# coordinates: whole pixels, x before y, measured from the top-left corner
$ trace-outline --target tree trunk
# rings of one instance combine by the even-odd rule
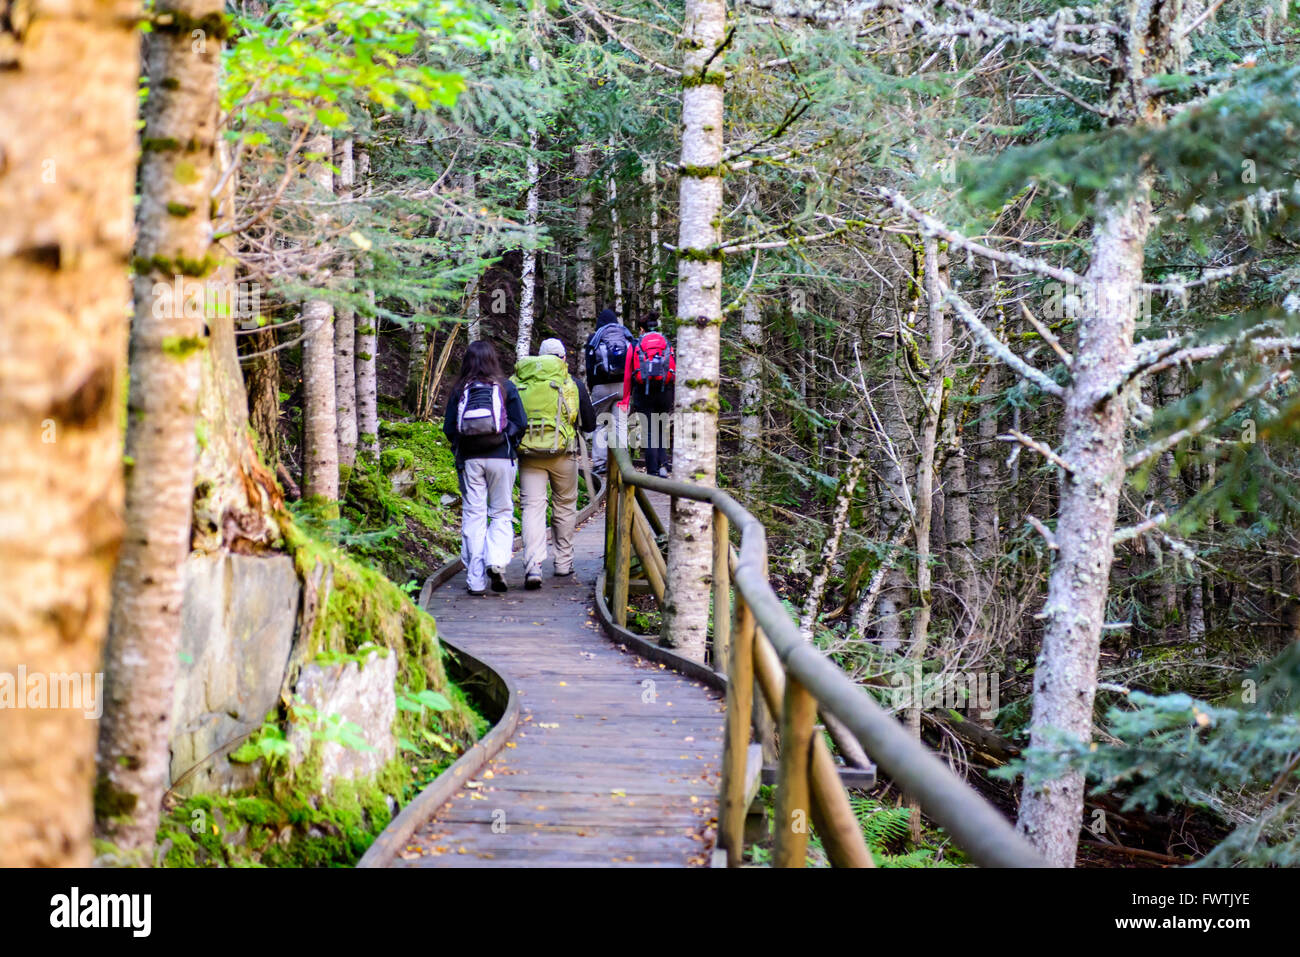
[[[340,465],[350,468],[355,463],[358,440],[357,390],[355,355],[356,322],[354,309],[344,306],[337,310],[334,332],[335,342],[335,379],[338,457]],[[353,139],[347,138],[335,144],[334,166],[339,170],[334,183],[337,196],[341,199],[351,199],[355,178],[355,167],[353,155]],[[340,265],[339,273],[346,281],[353,277],[355,268],[351,261]]]
[[[334,308],[327,300],[309,300],[304,304],[302,322],[304,339],[302,351],[303,402],[304,410],[303,433],[304,463],[303,489],[305,498],[336,502],[339,494],[339,454],[337,428],[334,344]],[[322,162],[311,164],[307,175],[322,195],[333,195],[333,177],[329,167]],[[329,134],[320,134],[313,137],[307,152],[330,155],[332,144]]]
[[[661,315],[667,315],[667,308],[663,299],[660,266],[660,250],[658,200],[657,166],[654,160],[650,159],[645,163],[644,174],[645,181],[649,188],[649,215],[648,266],[652,282],[652,308],[659,311]]]
[[[258,446],[268,470],[275,472],[279,464],[280,373],[279,354],[276,350],[277,336],[273,326],[267,326],[248,337],[253,356],[246,362],[248,375],[249,419],[258,438]]]
[[[912,459],[908,450],[913,440],[911,427],[916,407],[916,388],[912,380],[914,336],[925,276],[924,259],[914,251],[911,296],[906,311],[897,324],[894,353],[887,372],[888,384],[885,406],[880,415],[883,432],[877,436],[881,446],[879,469],[883,485],[880,510],[882,539],[891,538],[907,530],[909,501],[914,509],[906,465]],[[883,559],[888,564],[881,581],[875,631],[877,644],[886,651],[897,651],[903,644],[903,618],[908,608],[910,595],[906,575],[897,556],[891,552]],[[861,633],[865,635],[870,617],[860,613],[854,619],[861,622]]]
[[[912,521],[915,544],[917,606],[913,615],[909,655],[914,663],[913,674],[921,673],[929,641],[928,631],[932,604],[931,588],[932,574],[930,565],[932,513],[937,436],[945,388],[947,340],[945,315],[939,291],[940,263],[936,239],[926,238],[924,245],[924,274],[929,316],[929,380],[927,384],[916,480],[915,506]],[[906,715],[907,727],[919,742],[921,733],[921,688],[913,685],[911,702]],[[920,842],[922,825],[919,803],[909,796],[911,838],[915,844]]]
[[[594,259],[590,233],[592,216],[592,193],[590,180],[594,173],[594,162],[590,147],[580,146],[575,153],[575,176],[579,182],[576,215],[577,244],[575,249],[576,269],[577,341],[584,344],[594,331],[597,313]]]
[[[355,364],[358,442],[360,450],[376,457],[379,455],[377,399],[377,355],[378,349],[377,320],[373,315],[375,300],[373,289],[367,289],[367,298],[373,314],[359,317],[355,330]],[[358,184],[367,184],[370,170],[370,159],[368,147],[358,144],[355,148],[355,179]]]
[[[722,265],[720,219],[723,190],[721,163],[723,143],[725,0],[687,0],[685,7],[680,192],[679,270],[676,411],[678,423],[673,456],[675,477],[709,486],[715,484],[720,342]],[[691,658],[704,662],[710,595],[712,555],[712,518],[710,505],[678,498],[672,510],[667,569],[667,597],[663,611],[663,636]]]
[[[221,551],[255,553],[274,548],[281,544],[276,512],[283,504],[282,494],[275,480],[276,465],[260,456],[250,426],[250,409],[236,344],[234,316],[229,312],[207,316],[208,342],[200,357],[200,378],[196,427],[202,437],[196,458],[190,551],[209,554]],[[219,177],[224,183],[214,216],[215,233],[225,237],[217,242],[222,256],[214,278],[226,286],[234,285],[237,236],[231,233],[232,224],[239,219],[235,205],[237,174],[225,175],[233,159],[229,143],[219,137],[216,152],[221,165]],[[278,363],[271,383],[255,383],[255,387],[276,390],[269,407],[259,410],[271,442],[277,441]],[[270,328],[256,337],[268,348],[275,344],[275,333]]]
[[[0,289],[4,289],[4,347],[0,351],[0,577],[0,675],[85,674],[94,700],[80,707],[5,710],[0,748],[0,866],[86,866],[91,863],[92,800],[97,707],[103,703],[93,682],[100,665],[108,619],[110,582],[123,530],[121,405],[129,294],[124,267],[131,248],[139,61],[136,4],[101,1],[69,6],[38,4],[27,8],[34,20],[0,52],[0,133],[5,165],[0,177]]]
[[[156,29],[147,36],[145,60],[151,88],[144,107],[144,148],[141,163],[127,426],[126,534],[113,581],[113,601],[105,663],[108,692],[101,724],[97,764],[98,830],[124,852],[147,852],[153,845],[168,777],[173,692],[179,661],[183,589],[182,564],[189,548],[196,454],[195,418],[199,386],[199,351],[204,348],[204,317],[211,311],[205,278],[213,266],[210,192],[215,182],[215,146],[221,42],[217,37],[192,39],[188,28]],[[191,21],[222,16],[220,0],[183,0],[173,9]],[[150,146],[167,142],[187,144],[184,150]]]
[[[611,156],[611,168],[608,178],[608,193],[610,210],[611,230],[610,249],[611,253],[614,302],[614,309],[620,321],[626,322],[621,269],[621,239],[618,209],[617,183],[613,158],[615,147],[614,137],[611,133],[609,140]]]
[[[466,294],[466,313],[468,341],[471,343],[479,341],[482,335],[481,324],[481,313],[479,301],[479,282],[477,278],[471,282]],[[468,208],[474,208],[476,201],[476,181],[474,173],[467,173],[463,178],[463,189],[465,193]]]
[[[523,358],[531,354],[538,253],[535,246],[524,252],[521,276],[521,288],[516,348],[517,358]],[[539,164],[537,159],[538,133],[537,128],[529,128],[529,151],[527,161],[527,171],[529,186],[527,193],[525,223],[530,232],[538,227],[540,197],[540,181]],[[530,66],[535,71],[539,68],[537,57],[530,57]]]
[[[748,501],[753,501],[761,479],[762,469],[762,372],[761,356],[763,347],[761,316],[758,304],[752,297],[746,297],[742,309],[741,329],[742,349],[740,364],[740,395],[741,419],[739,456],[741,465],[740,484]]]
[[[1118,382],[1122,370],[1131,358],[1135,317],[1135,295],[1142,278],[1145,242],[1150,226],[1150,182],[1144,178],[1132,195],[1115,200],[1099,209],[1088,276],[1099,309],[1080,323],[1071,381],[1065,396],[1063,456],[1071,470],[1062,474],[1056,539],[1058,546],[1043,614],[1047,625],[1034,679],[1031,748],[1049,748],[1051,729],[1086,742],[1091,736],[1101,627],[1104,617],[1113,550],[1111,541],[1124,474],[1123,444],[1128,391],[1102,399]],[[1084,777],[1073,771],[1056,780],[1024,785],[1018,826],[1053,866],[1073,867],[1083,809]]]

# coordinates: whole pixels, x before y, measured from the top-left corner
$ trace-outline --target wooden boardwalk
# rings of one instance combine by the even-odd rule
[[[552,578],[548,559],[542,590],[525,592],[518,553],[508,572],[509,593],[474,597],[466,592],[463,572],[433,592],[426,603],[447,642],[489,662],[519,694],[520,716],[517,730],[502,749],[404,845],[389,867],[662,867],[707,866],[714,846],[725,708],[721,694],[616,646],[603,634],[592,610],[593,589],[603,548],[603,513],[599,512],[576,533],[576,575],[562,579]]]

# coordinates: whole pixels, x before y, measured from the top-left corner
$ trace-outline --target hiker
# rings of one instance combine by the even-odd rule
[[[462,492],[462,555],[466,568],[467,589],[471,595],[484,595],[488,578],[495,593],[508,591],[504,576],[513,550],[513,491],[516,468],[516,445],[528,427],[528,420],[516,386],[505,377],[495,350],[489,342],[479,341],[469,344],[463,362],[461,375],[452,388],[445,411],[443,428],[454,451]]]
[[[645,421],[641,428],[647,474],[667,478],[670,472],[667,455],[671,416],[675,397],[675,356],[669,340],[659,330],[659,312],[651,311],[642,316],[638,323],[642,334],[628,352],[621,407],[627,409],[630,399],[631,409]]]
[[[609,413],[614,420],[614,427],[618,435],[626,437],[625,412],[615,408],[614,403],[624,392],[624,376],[627,356],[634,339],[632,332],[620,323],[614,309],[606,308],[599,313],[596,330],[588,340],[585,347],[586,379],[593,407],[599,407],[605,401],[602,413]],[[607,467],[608,447],[608,428],[601,428],[594,435],[592,451],[592,468],[597,475],[604,476]]]
[[[576,438],[578,429],[589,433],[596,429],[596,416],[586,388],[568,373],[565,346],[556,338],[543,340],[538,355],[519,359],[512,380],[518,390],[530,426],[519,442],[522,525],[526,589],[536,589],[542,586],[542,566],[547,554],[547,486],[551,491],[552,526],[554,538],[554,576],[563,577],[573,575],[578,469]]]

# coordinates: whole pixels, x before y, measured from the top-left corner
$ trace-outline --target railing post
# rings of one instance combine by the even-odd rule
[[[634,486],[625,482],[620,481],[616,537],[616,562],[611,611],[617,624],[625,627],[627,622],[631,553],[633,549],[632,536],[632,520],[635,507]]]
[[[729,521],[726,515],[718,509],[713,510],[713,639],[712,644],[714,669],[729,673],[729,655],[731,615],[729,560]]]
[[[616,536],[618,519],[619,491],[619,473],[616,461],[611,453],[608,460],[606,476],[607,481],[605,519],[605,552],[604,559],[606,590],[605,600],[611,604],[617,563],[617,541]]]
[[[808,835],[811,825],[809,765],[814,721],[817,708],[815,698],[795,679],[787,674],[781,721],[781,745],[776,798],[776,839],[772,862],[774,867],[804,867]]]
[[[742,597],[738,593],[735,604],[736,623],[732,635],[726,696],[726,716],[722,776],[722,798],[719,821],[719,842],[726,851],[728,867],[739,867],[743,854],[744,821],[748,809],[745,805],[746,763],[750,734],[750,717],[754,685],[754,661],[753,657],[755,618]]]
[[[810,779],[813,819],[832,867],[869,868],[875,866],[846,792],[838,774],[831,751],[821,736],[814,734],[810,759]],[[760,628],[756,628],[753,649],[755,673],[762,696],[767,701],[772,712],[779,716],[784,715],[783,704],[786,680],[779,658]]]

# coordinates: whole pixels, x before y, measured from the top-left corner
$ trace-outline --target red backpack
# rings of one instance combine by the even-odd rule
[[[663,389],[675,382],[675,358],[672,347],[665,336],[658,332],[651,331],[645,334],[637,342],[634,348],[632,363],[632,383],[638,386],[647,387],[653,385]]]

